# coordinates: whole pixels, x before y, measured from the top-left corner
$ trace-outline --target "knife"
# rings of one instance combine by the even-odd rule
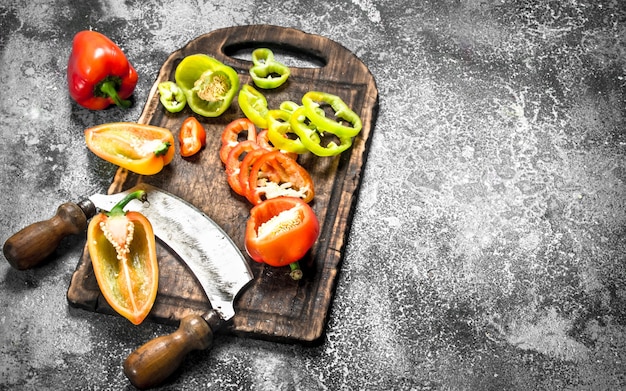
[[[86,221],[95,215],[97,209],[108,211],[129,193],[141,189],[146,190],[148,202],[134,200],[128,203],[124,210],[137,211],[145,215],[151,223],[156,237],[182,260],[196,277],[212,306],[212,310],[202,315],[190,315],[182,319],[178,330],[169,335],[160,337],[148,342],[129,355],[124,364],[124,373],[137,388],[151,387],[162,382],[176,370],[187,353],[193,350],[206,349],[211,346],[214,333],[235,315],[234,301],[239,293],[253,278],[251,270],[241,252],[227,234],[204,213],[185,201],[169,193],[148,184],[142,183],[124,192],[111,195],[96,194],[77,204],[65,203],[59,207],[55,216],[48,220],[32,224],[14,235],[5,242],[3,249],[5,256],[14,267],[21,270],[35,266],[54,250],[62,238],[70,234],[76,234],[86,228]]]

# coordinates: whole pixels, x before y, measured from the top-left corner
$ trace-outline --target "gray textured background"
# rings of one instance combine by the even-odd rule
[[[324,340],[317,348],[227,337],[219,339],[211,351],[190,354],[179,375],[164,389],[253,390],[626,390],[626,243],[625,239],[626,141],[626,10],[621,1],[404,0],[270,1],[85,1],[21,0],[0,5],[0,130],[0,241],[32,221],[49,218],[60,203],[104,190],[111,182],[116,168],[94,157],[84,146],[83,129],[97,123],[137,120],[159,68],[168,55],[195,37],[218,28],[267,22],[329,37],[350,49],[368,65],[379,85],[380,109],[350,238]],[[64,241],[51,264],[21,273],[0,262],[0,389],[132,389],[121,371],[122,360],[140,343],[174,329],[153,323],[131,328],[124,319],[69,308],[64,295],[86,239],[80,235]],[[65,75],[72,37],[77,31],[92,28],[118,42],[136,68],[140,76],[133,109],[95,112],[79,108],[68,96]]]

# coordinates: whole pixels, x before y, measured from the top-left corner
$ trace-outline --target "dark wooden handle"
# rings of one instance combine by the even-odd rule
[[[178,330],[169,335],[159,337],[148,342],[130,354],[124,362],[124,373],[135,387],[142,389],[149,388],[159,385],[171,375],[180,365],[187,354],[193,350],[207,349],[211,346],[213,339],[213,330],[203,318],[197,315],[189,315],[182,319]]]
[[[57,210],[56,215],[48,220],[35,223],[24,228],[12,236],[4,243],[3,252],[9,263],[15,268],[19,270],[24,270],[37,266],[51,254],[55,250],[62,239],[71,234],[77,234],[86,229],[88,217],[80,206],[74,203],[69,202],[60,206]]]

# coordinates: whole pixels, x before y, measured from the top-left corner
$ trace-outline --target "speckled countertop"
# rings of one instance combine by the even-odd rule
[[[626,390],[626,9],[620,1],[403,0],[273,1],[85,1],[20,0],[0,5],[0,81],[3,92],[0,102],[0,241],[27,224],[50,217],[59,204],[101,191],[111,183],[116,167],[94,159],[84,145],[83,129],[97,123],[137,120],[158,70],[169,54],[197,36],[221,27],[265,23],[292,27],[331,38],[354,52],[371,69],[380,90],[380,108],[348,245],[324,338],[319,346],[302,346],[223,336],[210,352],[193,352],[184,363],[182,370],[164,389],[189,390]],[[119,317],[97,314],[69,307],[64,295],[84,245],[84,234],[64,240],[50,263],[37,269],[19,272],[0,261],[0,390],[132,389],[121,370],[122,361],[139,343],[174,330],[171,326],[148,323],[135,328]],[[106,34],[122,47],[141,75],[131,110],[88,111],[71,102],[66,89],[65,73],[72,37],[77,31],[90,28]]]

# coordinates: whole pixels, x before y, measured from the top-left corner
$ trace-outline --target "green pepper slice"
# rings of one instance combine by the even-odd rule
[[[301,106],[292,113],[290,117],[289,122],[293,131],[299,138],[304,146],[312,153],[319,156],[334,156],[339,154],[348,149],[352,144],[352,137],[346,136],[338,136],[340,143],[338,146],[334,141],[329,142],[326,146],[321,145],[320,130],[308,118],[306,114],[305,107]]]
[[[323,92],[315,91],[309,91],[303,96],[302,101],[305,109],[306,115],[321,131],[332,133],[339,137],[354,137],[362,130],[362,123],[360,118],[355,112],[351,110],[341,98],[335,95]],[[321,102],[331,106],[335,113],[335,117],[347,122],[352,126],[347,126],[338,121],[320,114],[319,109],[321,105],[317,102]]]
[[[175,113],[182,111],[186,104],[187,100],[184,91],[175,83],[171,81],[166,81],[158,84],[158,91],[160,96],[159,98],[161,103],[168,112]]]
[[[265,48],[257,48],[252,53],[252,60],[254,65],[250,68],[249,72],[254,84],[258,87],[265,89],[273,89],[278,87],[285,83],[290,75],[290,71],[287,66],[275,60],[273,52],[269,49]]]
[[[245,116],[258,127],[264,129],[268,127],[266,116],[268,112],[268,105],[265,96],[253,87],[250,85],[244,84],[238,94],[238,103]]]
[[[233,68],[222,63],[218,60],[205,54],[196,54],[185,57],[176,68],[175,75],[176,83],[185,93],[189,107],[197,114],[207,117],[216,117],[220,115],[230,106],[235,95],[239,89],[239,77]]]
[[[287,134],[295,134],[291,127],[290,122],[291,113],[283,110],[269,110],[267,114],[268,130],[267,136],[276,149],[283,151],[291,152],[301,154],[308,152],[307,148],[299,138],[293,139],[289,138]],[[312,134],[311,138],[319,144],[320,140],[316,134]]]

